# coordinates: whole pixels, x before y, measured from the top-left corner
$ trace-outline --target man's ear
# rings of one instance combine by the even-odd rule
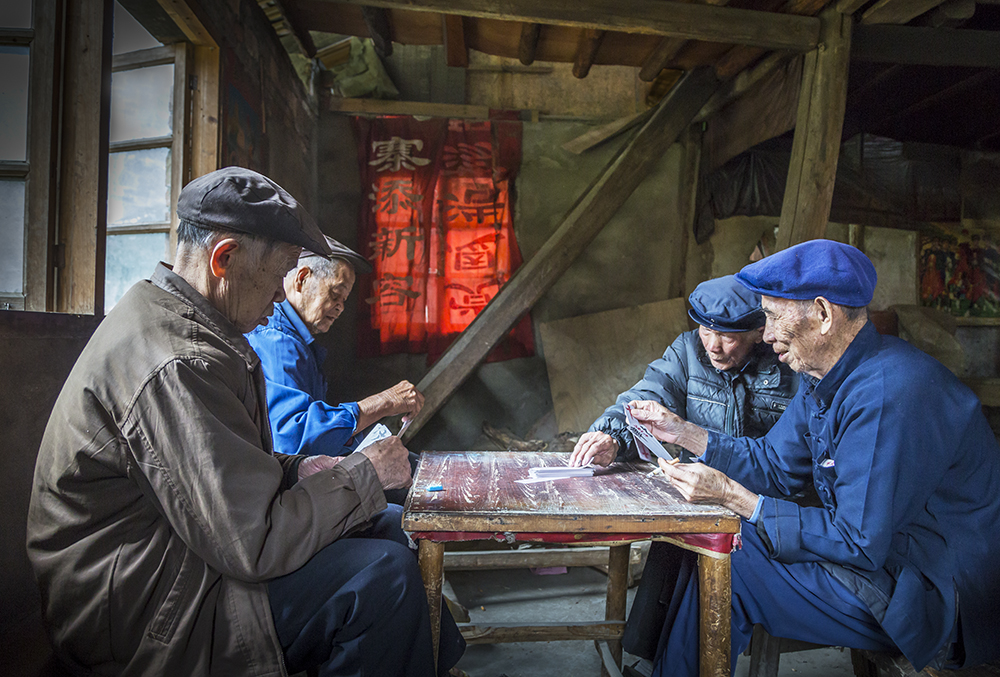
[[[216,243],[212,250],[210,261],[211,271],[214,277],[222,279],[231,271],[235,261],[235,253],[239,248],[239,242],[233,238],[226,238]]]
[[[294,276],[293,287],[297,292],[301,292],[305,281],[312,273],[311,269],[307,266],[303,266],[298,268]]]
[[[754,340],[754,344],[761,343],[763,340],[764,327],[763,326],[753,330],[750,330],[752,336]]]
[[[820,296],[814,300],[814,307],[816,308],[817,318],[820,324],[820,334],[825,335],[832,329],[834,308],[832,303],[824,297]]]

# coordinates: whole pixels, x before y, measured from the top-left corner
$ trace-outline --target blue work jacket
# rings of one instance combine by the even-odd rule
[[[314,338],[291,304],[286,300],[276,305],[267,325],[257,327],[245,336],[261,360],[266,383],[266,398],[275,451],[287,454],[343,456],[352,450],[359,409],[356,402],[334,405],[326,404],[327,383],[320,368],[326,356],[326,350],[314,343]]]
[[[784,563],[818,561],[865,602],[885,631],[917,669],[943,662],[955,638],[960,652],[951,658],[963,667],[1000,656],[1000,490],[1000,448],[975,395],[936,360],[897,338],[880,336],[869,322],[822,381],[804,375],[793,403],[768,434],[757,440],[710,433],[704,461],[763,496],[756,525],[775,559]],[[802,507],[781,497],[793,494],[813,482],[823,507]]]
[[[647,366],[643,379],[618,396],[615,403],[589,427],[589,431],[603,431],[619,443],[619,457],[633,459],[639,456],[632,436],[625,426],[624,404],[637,400],[651,400],[659,402],[679,416],[708,430],[735,436],[761,437],[772,427],[785,410],[797,389],[799,376],[788,367],[780,363],[770,345],[763,343],[755,345],[742,369],[721,371],[713,367],[700,339],[698,329],[680,334],[661,356]]]

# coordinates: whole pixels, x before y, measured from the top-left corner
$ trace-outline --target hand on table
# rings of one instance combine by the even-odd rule
[[[673,486],[677,488],[684,499],[692,503],[705,503],[721,505],[747,518],[751,517],[759,497],[720,471],[699,462],[693,463],[683,463],[669,462],[660,458],[657,463]]]
[[[597,465],[606,467],[614,461],[617,455],[619,445],[617,441],[609,435],[600,431],[592,431],[582,435],[576,444],[570,458],[569,465],[575,467],[585,466],[591,463]]]
[[[298,467],[298,479],[301,480],[320,471],[332,469],[344,458],[340,456],[333,457],[319,455],[321,456],[311,456],[301,461]]]
[[[408,451],[397,436],[392,436],[377,441],[357,452],[365,455],[374,466],[383,489],[399,489],[408,487],[411,483],[410,467]]]

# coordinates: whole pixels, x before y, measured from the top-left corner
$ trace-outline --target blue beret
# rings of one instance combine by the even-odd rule
[[[805,242],[775,253],[742,269],[736,276],[740,283],[760,295],[797,300],[811,300],[821,296],[835,304],[852,307],[866,306],[871,302],[877,280],[876,271],[870,259],[855,247],[837,242],[819,239]]]
[[[733,275],[706,281],[697,286],[688,298],[692,308],[688,311],[690,318],[700,325],[719,332],[740,332],[755,329],[765,324],[765,317],[761,307],[759,295],[750,291],[740,284]]]
[[[323,256],[330,256],[331,252],[317,224],[301,205],[286,191],[270,179],[254,171],[238,167],[227,167],[194,179],[181,190],[177,206],[178,218],[200,227],[216,230],[249,234],[300,246]]]

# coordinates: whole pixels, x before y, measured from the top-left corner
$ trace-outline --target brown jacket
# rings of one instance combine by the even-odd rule
[[[322,548],[386,507],[374,467],[362,454],[350,455],[333,469],[296,482],[299,456],[273,455],[260,362],[242,335],[192,287],[161,263],[152,278],[133,287],[105,319],[77,361],[55,405],[39,451],[28,518],[28,552],[42,592],[44,612],[58,653],[79,670],[105,675],[286,675],[281,650],[272,622],[265,581],[297,570]]]

